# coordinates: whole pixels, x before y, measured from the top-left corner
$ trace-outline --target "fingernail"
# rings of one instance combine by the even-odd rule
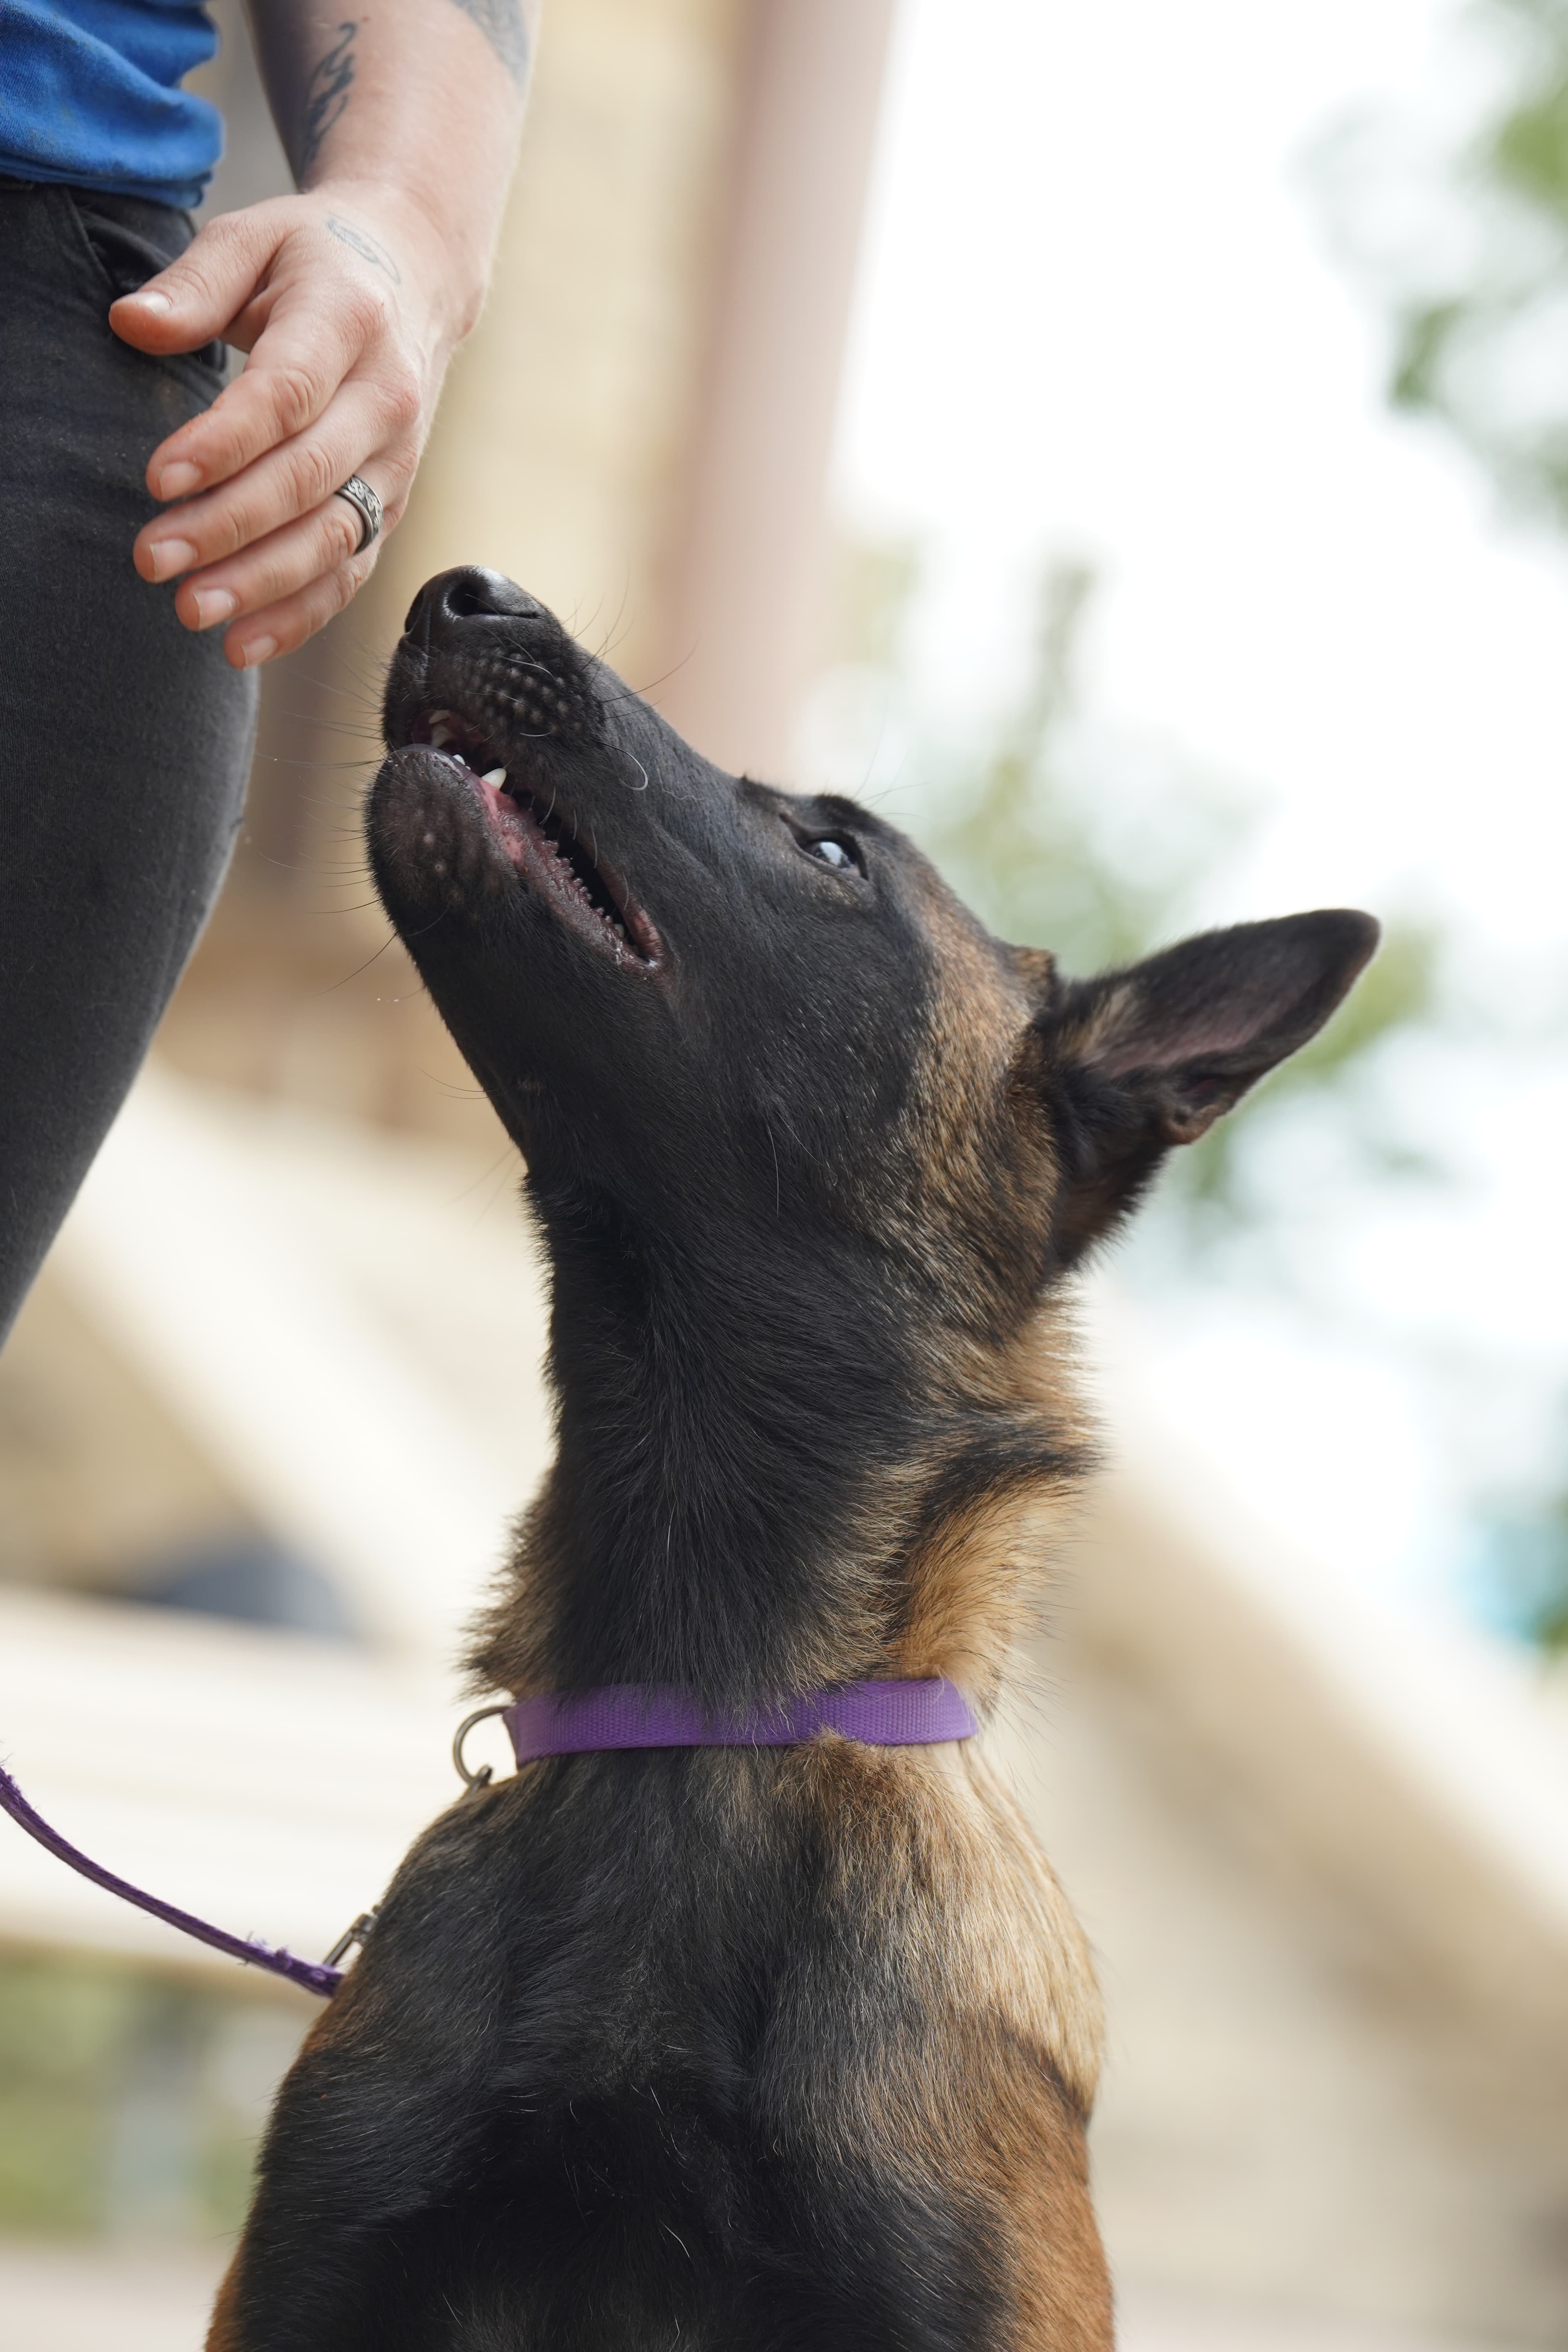
[[[152,579],[155,582],[162,582],[179,572],[192,568],[197,560],[197,551],[194,545],[179,538],[171,538],[152,543],[148,550]]]
[[[258,667],[270,658],[277,651],[278,642],[274,635],[265,635],[247,641],[241,648],[243,667]]]
[[[163,467],[158,478],[157,494],[161,499],[168,499],[183,496],[195,488],[202,479],[201,468],[188,461],[176,461]]]
[[[205,629],[228,619],[237,608],[237,596],[226,590],[208,588],[193,591],[193,600],[196,607],[199,627]]]
[[[142,304],[146,309],[167,312],[173,309],[173,302],[166,293],[154,289],[141,289],[121,299]]]

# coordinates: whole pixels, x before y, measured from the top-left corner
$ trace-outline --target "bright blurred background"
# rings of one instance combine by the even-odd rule
[[[323,1950],[447,1796],[457,1631],[546,1454],[537,1270],[514,1202],[516,1163],[369,900],[356,833],[382,664],[412,588],[446,562],[493,562],[545,596],[708,751],[754,772],[858,793],[916,833],[996,927],[1089,969],[1210,923],[1341,901],[1385,919],[1384,954],[1326,1036],[1182,1164],[1085,1302],[1086,1347],[1112,1459],[1002,1744],[1100,1955],[1111,2032],[1094,2161],[1130,2351],[1494,2352],[1568,2341],[1568,1347],[1561,1192],[1568,991],[1568,5],[1558,0],[1060,5],[1005,0],[556,0],[490,311],[455,372],[413,510],[353,613],[269,678],[247,841],[160,1044],[0,1366],[0,1737],[34,1801],[111,1866],[230,1925]],[[254,1984],[84,1887],[7,1831],[0,1840],[0,2284],[7,2352],[195,2345],[271,2087],[313,2005]],[[284,184],[237,12],[219,6],[230,141],[215,209]]]

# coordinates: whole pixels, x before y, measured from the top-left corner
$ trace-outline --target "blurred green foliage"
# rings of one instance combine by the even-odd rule
[[[1568,529],[1568,0],[1483,0],[1467,13],[1466,27],[1502,72],[1466,141],[1449,156],[1440,187],[1395,250],[1369,256],[1385,285],[1396,328],[1391,395],[1396,406],[1443,417],[1484,465],[1511,503]],[[1352,218],[1352,243],[1365,247],[1367,236]]]
[[[1381,280],[1396,331],[1390,394],[1396,408],[1442,418],[1479,461],[1511,506],[1558,530],[1568,530],[1568,0],[1477,0],[1459,22],[1487,70],[1467,76],[1479,93],[1467,136],[1449,151],[1435,184],[1397,185],[1409,174],[1399,125],[1384,118],[1338,142],[1328,152],[1352,254]],[[1481,1612],[1553,1654],[1568,1654],[1568,1476],[1542,1493],[1480,1517],[1477,1527]],[[1392,161],[1398,232],[1392,242],[1379,235],[1378,183]]]
[[[940,775],[939,803],[951,815],[930,836],[942,870],[996,931],[1017,943],[1051,947],[1066,970],[1085,973],[1134,961],[1189,929],[1202,884],[1237,846],[1247,822],[1242,810],[1191,777],[1172,772],[1134,807],[1120,804],[1113,782],[1079,776],[1069,744],[1076,707],[1075,662],[1095,583],[1088,566],[1062,562],[1043,577],[1031,666],[1016,706],[971,767],[950,764]],[[1197,1146],[1174,1156],[1164,1193],[1189,1255],[1257,1213],[1238,1176],[1252,1126],[1287,1099],[1315,1093],[1348,1126],[1362,1154],[1387,1172],[1413,1173],[1422,1165],[1359,1115],[1352,1092],[1374,1055],[1393,1034],[1431,1018],[1438,955],[1436,934],[1413,925],[1391,924],[1377,957],[1339,1013],[1307,1049],[1282,1066]]]
[[[135,1999],[133,1983],[122,1973],[87,1964],[8,1958],[0,1960],[0,2225],[12,2231],[87,2231],[98,2226],[104,2195],[107,2102]]]
[[[257,2145],[270,2090],[306,2021],[279,2003],[225,1994],[104,1957],[0,1952],[0,2232],[15,2235],[200,2237],[237,2230],[245,2210]]]
[[[1049,568],[1042,583],[1031,664],[1016,709],[1004,719],[993,743],[971,772],[942,776],[942,804],[960,813],[934,839],[936,856],[954,885],[999,935],[1020,944],[1050,947],[1068,971],[1097,971],[1134,959],[1156,938],[1174,899],[1188,894],[1217,827],[1207,811],[1190,806],[1181,835],[1155,862],[1158,871],[1136,875],[1107,856],[1081,797],[1069,788],[1064,772],[1060,740],[1074,711],[1076,656],[1095,585],[1088,566],[1068,562]]]
[[[1537,1500],[1532,1507],[1504,1509],[1482,1517],[1478,1528],[1477,1598],[1481,1614],[1504,1631],[1531,1643],[1552,1656],[1568,1658],[1568,1486]]]
[[[836,659],[889,672],[898,667],[902,632],[922,571],[922,551],[919,541],[906,537],[882,539],[845,535],[834,541],[826,583],[825,640]]]

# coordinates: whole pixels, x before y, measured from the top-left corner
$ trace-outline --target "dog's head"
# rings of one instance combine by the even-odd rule
[[[463,1053],[522,1151],[552,1256],[561,1450],[525,1534],[519,1571],[552,1630],[525,1637],[503,1603],[478,1670],[499,1687],[662,1675],[731,1694],[878,1672],[993,1674],[1011,1622],[1014,1562],[1040,1549],[1018,1516],[1073,1483],[1086,1458],[1072,1407],[1036,1328],[1057,1276],[1127,1212],[1171,1145],[1191,1140],[1323,1022],[1373,949],[1377,927],[1362,914],[1325,911],[1205,936],[1098,980],[1065,979],[1049,955],[992,938],[898,830],[848,801],[797,795],[716,770],[511,583],[465,568],[422,590],[393,663],[384,713],[389,752],[370,796],[368,839],[380,893]]]
[[[1128,970],[1085,982],[1063,978],[1047,954],[999,943],[964,909],[904,835],[851,801],[799,795],[724,773],[698,755],[534,601],[498,575],[467,568],[431,581],[416,602],[392,667],[384,716],[390,753],[372,793],[368,835],[380,893],[466,1056],[545,1188],[589,1192],[700,1256],[745,1227],[832,1263],[847,1253],[947,1288],[959,1319],[1019,1307],[1126,1212],[1171,1145],[1190,1141],[1325,1021],[1373,950],[1377,926],[1357,912],[1323,911],[1197,938]]]

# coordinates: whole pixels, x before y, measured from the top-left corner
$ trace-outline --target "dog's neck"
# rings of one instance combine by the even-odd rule
[[[605,1203],[578,1192],[572,1214],[543,1217],[552,1282],[551,1369],[559,1401],[557,1459],[522,1527],[509,1587],[490,1616],[476,1668],[489,1686],[521,1692],[628,1682],[676,1682],[730,1703],[878,1675],[947,1674],[982,1697],[998,1672],[1045,1530],[1083,1465],[1082,1444],[1037,1328],[991,1361],[929,1320],[921,1331],[849,1265],[818,1250],[784,1258],[778,1234],[744,1229],[720,1209],[699,1251],[632,1229]]]

